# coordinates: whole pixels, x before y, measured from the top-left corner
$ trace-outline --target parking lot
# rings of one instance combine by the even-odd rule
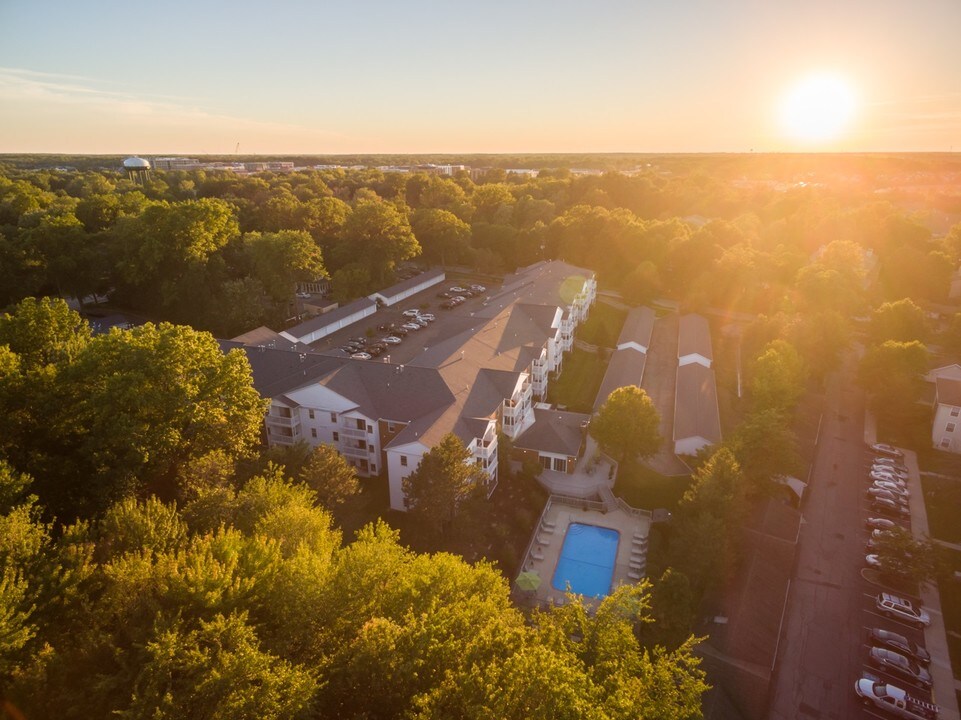
[[[890,717],[862,704],[853,689],[860,677],[874,677],[902,688],[921,699],[931,699],[933,695],[922,688],[871,666],[868,662],[868,636],[872,627],[895,632],[922,646],[925,635],[913,625],[881,615],[876,606],[877,595],[884,589],[869,582],[862,575],[870,530],[865,525],[868,518],[878,516],[865,492],[871,484],[868,474],[875,454],[864,444],[864,396],[852,381],[854,364],[850,357],[846,368],[829,382],[816,456],[803,506],[804,522],[800,536],[795,575],[789,592],[770,703],[769,718],[780,720],[803,718],[849,718]],[[933,696],[952,692],[954,688],[934,686]],[[898,525],[909,527],[910,519],[896,518]],[[920,496],[911,498],[911,503],[924,502]]]
[[[458,287],[455,282],[449,280],[412,296],[392,307],[381,307],[371,316],[312,344],[312,348],[320,352],[344,356],[350,354],[342,349],[353,339],[367,343],[376,342],[391,335],[401,340],[400,344],[389,344],[373,361],[405,364],[411,361],[426,349],[468,330],[477,324],[475,314],[485,309],[486,300],[494,289],[486,286],[485,291],[472,297],[465,297],[464,303],[452,308],[441,307],[448,299],[439,297],[437,293],[448,292],[450,287]],[[413,321],[403,313],[411,310],[433,315],[434,320],[425,327],[412,328],[401,331],[395,329]]]

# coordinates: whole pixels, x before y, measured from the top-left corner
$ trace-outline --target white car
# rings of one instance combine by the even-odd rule
[[[429,321],[424,318],[419,316],[420,317],[413,318],[410,322],[418,324],[422,327],[426,327],[430,324]]]
[[[422,329],[422,326],[417,323],[412,322],[403,324],[401,327],[407,330],[414,330],[414,331]]]
[[[402,343],[402,339],[398,337],[394,336],[389,336],[382,338],[381,342],[383,342],[389,345],[398,345]]]
[[[312,298],[311,293],[307,292],[297,292],[296,295],[298,298],[307,299]]]
[[[866,494],[869,497],[875,499],[882,499],[891,501],[903,507],[907,507],[907,503],[906,499],[897,494],[885,489],[879,488],[872,486],[867,489]]]
[[[888,478],[874,478],[872,484],[874,487],[884,487],[888,489],[893,488],[897,492],[909,496],[910,493],[905,483],[896,479]]]
[[[898,483],[903,485],[904,481],[899,478],[894,474],[882,471],[876,471],[872,470],[869,474],[869,478],[873,481],[885,481]]]
[[[420,315],[420,311],[417,309],[408,309],[402,313],[403,316],[409,318],[415,318]]]
[[[865,556],[865,565],[870,568],[879,570],[882,568],[882,564],[878,555],[876,554],[869,554]]]
[[[873,461],[873,465],[885,465],[903,472],[907,472],[907,468],[902,463],[896,459],[888,457],[875,457]]]
[[[874,472],[892,475],[902,480],[908,480],[910,476],[908,472],[900,470],[895,467],[876,464],[871,466],[871,472]]]
[[[467,292],[467,289],[459,286],[455,286],[450,288],[449,287],[449,292],[456,294]]]
[[[879,518],[874,517],[866,519],[865,523],[866,527],[872,529],[874,532],[883,531],[881,532],[895,530],[893,529],[899,526],[892,520],[885,518]]]
[[[888,593],[880,593],[876,599],[876,606],[879,611],[887,616],[921,626],[929,626],[930,618],[927,612],[921,607],[915,607],[910,600]]]
[[[898,458],[903,458],[903,452],[899,449],[891,445],[884,443],[876,443],[871,446],[872,450],[881,454]]]
[[[430,313],[423,313],[419,315],[419,318],[427,321],[428,322],[434,322],[436,319],[434,315]]]
[[[366,352],[359,352],[350,355],[351,359],[368,360],[372,359],[372,355]]]
[[[469,289],[475,293],[482,293],[486,291],[486,287],[478,284],[472,284]]]

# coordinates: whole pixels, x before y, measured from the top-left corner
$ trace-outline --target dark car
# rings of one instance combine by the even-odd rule
[[[373,357],[378,357],[384,352],[385,348],[377,346],[368,346],[365,351]]]
[[[930,656],[927,650],[899,634],[878,628],[874,628],[870,631],[868,639],[869,644],[875,647],[882,647],[897,652],[922,665],[928,665],[930,661]]]
[[[449,292],[445,291],[441,291],[436,294],[436,298],[449,299],[453,295]]]
[[[910,511],[907,506],[886,498],[876,497],[872,499],[871,510],[890,516],[903,517],[910,517]]]
[[[385,323],[378,326],[377,329],[382,332],[384,332],[389,331],[392,327],[393,326],[389,323]]]
[[[451,309],[455,307],[461,303],[456,303],[453,299],[449,299],[439,306],[443,309]]]
[[[402,338],[407,336],[409,332],[407,329],[401,326],[393,327],[390,332],[393,336],[402,337]]]
[[[930,688],[932,684],[932,679],[929,672],[905,656],[892,650],[876,647],[869,651],[869,662],[876,667],[896,676],[917,684],[926,689]]]

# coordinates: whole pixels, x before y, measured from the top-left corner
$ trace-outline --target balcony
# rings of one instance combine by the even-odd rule
[[[348,427],[340,426],[338,430],[342,436],[346,437],[362,439],[366,439],[367,435],[366,430],[357,429],[356,427]]]
[[[299,430],[300,426],[300,422],[299,417],[285,417],[272,415],[268,414],[266,417],[266,422],[268,426],[281,429],[294,430]]]
[[[369,452],[367,448],[360,448],[349,446],[341,446],[339,449],[342,454],[346,456],[365,460],[369,458]]]

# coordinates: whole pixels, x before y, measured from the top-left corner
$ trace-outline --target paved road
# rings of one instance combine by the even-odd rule
[[[922,632],[877,614],[873,602],[878,590],[860,576],[868,533],[863,522],[870,515],[864,495],[868,484],[866,475],[871,456],[863,442],[864,399],[853,383],[854,358],[849,357],[844,367],[829,382],[815,462],[803,509],[804,520],[801,530],[795,576],[791,586],[778,655],[769,716],[773,720],[816,718],[856,719],[877,716],[862,706],[852,690],[855,682],[867,668],[865,638],[870,627],[894,630],[923,645]],[[916,694],[925,697],[920,688]]]

